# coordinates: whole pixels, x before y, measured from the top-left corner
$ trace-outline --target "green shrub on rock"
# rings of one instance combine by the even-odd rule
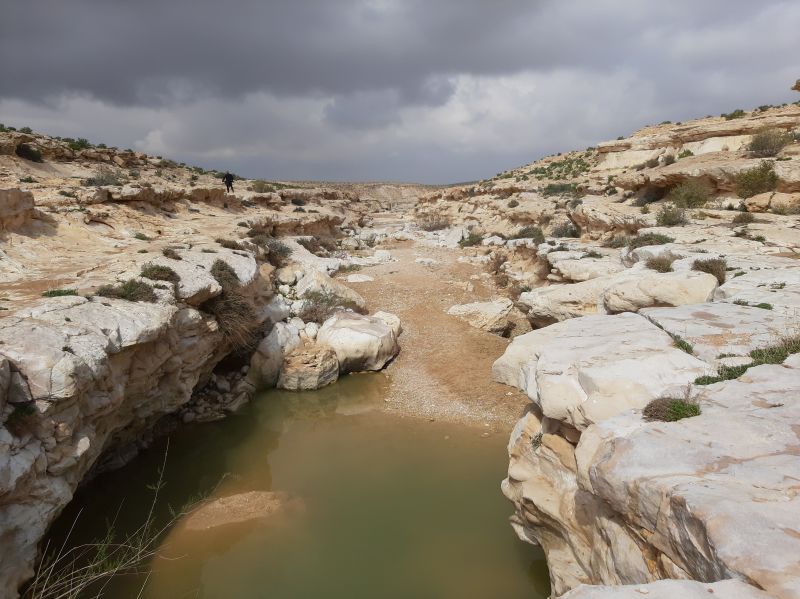
[[[711,189],[708,184],[700,180],[687,180],[671,189],[667,196],[667,200],[680,207],[687,208],[698,208],[704,206],[711,198]]]
[[[643,410],[643,418],[648,421],[653,421],[674,422],[686,418],[697,416],[701,414],[701,409],[697,402],[688,399],[670,398],[666,397],[656,399],[648,403]]]
[[[711,258],[707,259],[703,259],[695,260],[693,264],[692,270],[710,274],[716,277],[720,285],[725,284],[726,279],[727,264],[725,258]]]
[[[758,166],[740,173],[736,176],[735,181],[737,195],[742,198],[747,198],[773,190],[777,187],[778,177],[771,162],[763,159]]]

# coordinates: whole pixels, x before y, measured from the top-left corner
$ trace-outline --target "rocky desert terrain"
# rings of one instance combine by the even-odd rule
[[[520,538],[546,550],[554,597],[800,597],[800,428],[800,102],[648,127],[627,137],[544,159],[467,186],[442,188],[388,184],[323,184],[237,180],[228,195],[215,173],[157,157],[2,127],[0,141],[0,595],[12,597],[33,574],[43,536],[80,484],[133,458],[151,439],[185,423],[212,421],[240,409],[260,388],[317,389],[348,373],[386,368],[391,380],[385,411],[482,427],[489,434],[510,434],[508,475],[501,490],[513,503],[512,525]]]

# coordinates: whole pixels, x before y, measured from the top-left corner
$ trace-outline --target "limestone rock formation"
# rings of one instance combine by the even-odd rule
[[[331,348],[324,345],[318,345],[314,344],[300,347],[287,356],[282,364],[277,384],[277,388],[291,390],[313,390],[318,389],[334,382],[338,379],[339,371],[339,364],[337,356]]]
[[[335,351],[341,373],[369,370],[380,370],[399,353],[399,346],[394,330],[381,318],[362,315],[350,312],[339,312],[323,323],[317,336],[317,343],[330,346]]]
[[[512,334],[521,334],[531,329],[524,315],[515,308],[513,302],[505,297],[497,300],[485,302],[477,302],[453,306],[447,310],[448,314],[458,317],[478,329],[502,336],[508,336]]]

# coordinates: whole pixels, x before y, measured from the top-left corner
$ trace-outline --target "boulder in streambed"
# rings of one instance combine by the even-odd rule
[[[338,379],[339,371],[339,363],[336,355],[330,347],[324,345],[311,344],[302,346],[286,357],[281,368],[277,384],[277,388],[291,390],[316,390],[334,382]]]
[[[396,328],[387,323],[392,315],[386,314],[382,317],[364,315],[342,311],[329,318],[321,327],[317,336],[317,343],[327,345],[332,348],[338,358],[340,373],[382,369],[399,351],[399,346],[395,332]],[[399,328],[399,319],[395,326]]]
[[[515,333],[519,334],[532,330],[524,314],[514,307],[513,302],[507,298],[501,298],[493,301],[477,302],[453,306],[447,310],[448,314],[459,318],[475,328],[505,337]]]

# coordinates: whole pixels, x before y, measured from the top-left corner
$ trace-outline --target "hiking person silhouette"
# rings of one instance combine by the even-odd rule
[[[222,179],[226,186],[226,190],[229,194],[233,192],[233,186],[234,176],[230,172],[226,172]]]

